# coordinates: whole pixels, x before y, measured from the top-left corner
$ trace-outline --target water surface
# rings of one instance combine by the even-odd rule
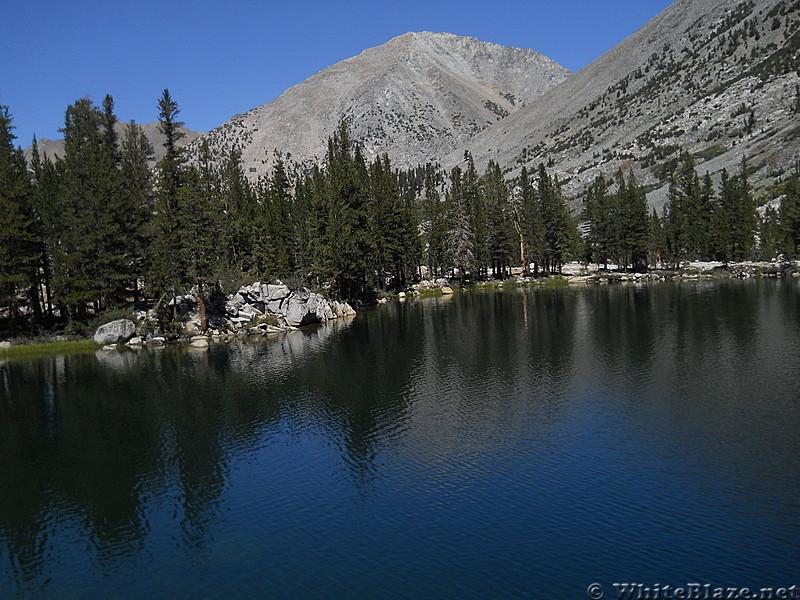
[[[774,587],[800,584],[800,289],[795,281],[761,281],[503,290],[397,303],[362,312],[353,320],[300,331],[272,340],[213,346],[207,353],[183,348],[12,361],[0,366],[0,598],[585,598],[587,585],[598,581],[613,598],[613,582]]]

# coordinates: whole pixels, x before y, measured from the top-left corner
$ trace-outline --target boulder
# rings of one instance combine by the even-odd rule
[[[321,301],[325,301],[317,294],[311,293],[306,303],[306,307],[309,313],[314,313],[316,314],[318,306],[320,305]]]
[[[292,296],[289,300],[286,310],[286,320],[288,324],[295,327],[307,324],[312,321],[308,318],[309,313],[307,305],[303,300],[296,296]]]
[[[204,349],[209,347],[209,342],[205,339],[194,339],[190,344],[191,348]]]
[[[230,299],[229,303],[231,303],[238,308],[239,307],[243,306],[246,302],[244,297],[241,293],[237,293]]]
[[[128,319],[120,319],[104,324],[97,328],[94,335],[94,342],[105,345],[128,341],[135,334],[136,328],[135,324]]]
[[[127,344],[130,346],[134,347],[138,347],[143,345],[143,340],[142,338],[137,336],[130,339]]]
[[[285,285],[266,285],[265,300],[270,301],[281,300],[289,296],[290,292],[289,288]]]
[[[257,316],[263,316],[263,312],[256,307],[250,304],[246,304],[239,309],[239,316],[246,316],[251,318]]]
[[[445,295],[450,295],[454,293],[452,289],[448,286],[443,286],[441,289],[442,294]]]

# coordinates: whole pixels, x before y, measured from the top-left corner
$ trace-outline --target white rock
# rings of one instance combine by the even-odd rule
[[[120,319],[104,324],[97,328],[94,335],[94,341],[99,344],[106,344],[124,342],[130,339],[134,335],[136,328],[135,324],[128,319]]]

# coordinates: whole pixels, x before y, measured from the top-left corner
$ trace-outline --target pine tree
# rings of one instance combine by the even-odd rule
[[[36,137],[33,137],[31,167],[33,174],[33,188],[32,203],[36,219],[38,235],[41,240],[38,253],[38,266],[36,270],[39,281],[37,289],[42,291],[42,302],[46,310],[46,324],[51,325],[54,320],[54,271],[55,267],[53,259],[59,239],[63,218],[58,202],[61,188],[61,175],[59,166],[47,157],[41,158]]]
[[[486,207],[487,244],[488,256],[494,277],[510,276],[511,257],[514,251],[513,243],[514,233],[508,189],[499,166],[496,162],[490,160],[485,173],[481,180],[481,191]]]
[[[425,177],[425,187],[421,221],[425,224],[425,239],[427,264],[434,276],[443,274],[445,268],[449,267],[449,262],[447,258],[448,239],[447,206],[442,200],[435,183],[432,169],[427,169]]]
[[[290,191],[290,183],[282,157],[278,153],[272,175],[269,181],[267,200],[271,222],[270,230],[273,249],[273,265],[272,270],[277,277],[286,277],[294,273],[296,268],[295,257],[297,252],[292,229],[292,199]]]
[[[58,167],[61,177],[59,203],[58,242],[54,247],[54,281],[55,293],[66,307],[71,318],[82,320],[87,319],[90,303],[99,311],[113,296],[118,284],[120,236],[117,209],[119,178],[114,152],[104,144],[109,137],[103,126],[110,118],[85,97],[67,108],[63,130],[65,146],[64,156]]]
[[[694,158],[689,154],[685,152],[681,158],[681,165],[671,177],[665,216],[665,224],[667,236],[669,256],[676,264],[683,260],[696,258],[698,253],[698,234],[700,217],[701,197],[700,183],[695,170]]]
[[[26,163],[21,149],[13,147],[12,119],[6,106],[0,106],[0,305],[7,309],[9,316],[9,324],[12,334],[16,330],[18,318],[18,301],[21,293],[27,293],[29,301],[36,307],[40,306],[38,295],[35,289],[39,250],[41,241],[37,234],[37,227],[32,205],[32,191]]]
[[[538,275],[539,268],[543,265],[545,241],[541,207],[537,191],[525,167],[523,167],[518,182],[521,198],[521,230],[524,241],[524,254],[525,272],[528,273],[530,264],[534,264],[533,275]]]
[[[188,281],[192,282],[197,295],[201,331],[206,331],[208,327],[206,308],[207,283],[214,269],[217,253],[214,201],[211,183],[203,177],[208,175],[208,169],[205,173],[193,166],[187,168],[182,177],[182,183],[178,190],[178,205],[182,212],[180,220],[182,224],[183,234],[187,243],[185,251]]]
[[[663,225],[663,221],[653,207],[650,218],[648,254],[649,258],[648,263],[656,266],[660,266],[664,258],[666,252],[667,242],[666,233]]]
[[[223,165],[219,175],[219,182],[223,217],[220,224],[220,247],[226,263],[238,273],[252,277],[259,277],[257,261],[254,255],[257,235],[255,229],[259,208],[256,201],[256,193],[244,174],[241,164],[241,156],[239,150],[232,150]],[[270,243],[270,255],[274,258],[275,246]],[[272,218],[267,227],[274,227],[274,222]]]
[[[165,88],[159,101],[159,130],[165,136],[164,146],[165,154],[158,164],[159,173],[154,221],[154,239],[151,248],[151,280],[158,291],[169,292],[173,300],[182,286],[189,282],[186,230],[182,218],[184,213],[180,205],[180,189],[184,185],[185,165],[185,157],[176,143],[185,135],[179,130],[184,123],[176,119],[180,111],[177,103],[171,97],[169,91]],[[173,302],[173,320],[177,320],[177,304]]]
[[[461,178],[461,189],[460,196],[464,202],[464,207],[467,212],[469,223],[469,229],[472,233],[472,249],[475,263],[474,267],[475,275],[479,278],[485,278],[487,274],[487,267],[489,260],[488,219],[485,202],[481,188],[478,174],[471,153],[465,151],[465,159],[466,167]]]
[[[370,200],[368,213],[370,238],[372,242],[371,262],[374,268],[375,278],[372,283],[377,287],[386,290],[391,282],[401,289],[405,286],[407,261],[410,257],[409,246],[411,242],[408,235],[410,227],[409,216],[404,199],[401,194],[396,174],[392,171],[388,155],[379,156],[370,166],[369,173]]]
[[[783,233],[784,241],[783,243],[784,253],[787,257],[796,258],[800,255],[800,164],[795,166],[795,171],[784,184],[780,212],[780,225]]]
[[[153,148],[142,129],[136,125],[135,121],[131,121],[125,128],[120,157],[120,170],[122,185],[119,215],[126,247],[123,275],[132,287],[135,304],[139,299],[139,278],[150,269],[147,263],[149,246],[152,238],[151,222],[154,206],[153,175],[148,163],[153,157]]]
[[[544,241],[543,252],[543,265],[545,272],[554,273],[559,273],[570,249],[571,242],[574,238],[572,230],[574,228],[566,205],[560,191],[558,182],[549,176],[545,169],[544,164],[540,164],[538,172],[538,194]]]
[[[647,265],[647,253],[649,237],[649,223],[646,196],[642,187],[638,184],[631,170],[627,182],[620,170],[617,180],[618,184],[617,197],[615,202],[616,210],[616,241],[619,263],[623,268],[643,270]]]
[[[754,244],[754,238],[757,225],[757,216],[755,203],[752,196],[747,174],[748,168],[746,159],[743,155],[739,174],[734,178],[734,192],[733,196],[734,202],[730,208],[732,229],[731,247],[730,251],[732,259],[739,261],[750,258]]]
[[[448,192],[448,204],[450,208],[450,220],[451,226],[449,234],[448,252],[454,269],[458,270],[462,283],[468,274],[472,273],[476,260],[473,246],[474,234],[471,229],[469,214],[464,195],[463,180],[460,168],[456,165],[451,172],[451,186]]]
[[[612,208],[612,198],[608,188],[608,184],[601,174],[589,187],[586,198],[585,215],[589,228],[586,241],[589,258],[607,268],[608,260],[612,250],[613,239],[612,235],[614,212]]]
[[[759,258],[762,260],[774,260],[783,250],[783,245],[785,240],[781,226],[779,212],[768,205],[765,210],[764,218],[759,221]]]
[[[316,277],[331,288],[341,298],[354,299],[364,296],[367,292],[370,247],[366,204],[369,188],[367,167],[360,149],[351,139],[346,123],[342,122],[339,128],[329,141],[324,172],[320,171],[313,185],[314,201],[323,216],[319,223],[316,253]]]

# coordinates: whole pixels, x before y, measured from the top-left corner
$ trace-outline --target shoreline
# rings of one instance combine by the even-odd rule
[[[385,294],[375,304],[380,305],[389,301],[446,296],[469,291],[491,291],[506,288],[537,287],[567,287],[593,285],[638,284],[668,282],[708,281],[738,279],[800,279],[800,267],[795,263],[730,263],[726,266],[715,263],[700,263],[690,264],[679,270],[659,269],[640,274],[599,269],[586,273],[587,267],[579,263],[569,263],[562,274],[543,277],[523,277],[518,273],[504,280],[477,281],[463,287],[456,279],[438,279],[434,282],[426,281],[410,286],[407,290]],[[90,338],[68,339],[62,334],[55,334],[50,338],[39,336],[14,338],[21,342],[0,341],[0,362],[14,358],[32,358],[102,351],[108,352],[178,345],[205,350],[212,343],[222,343],[259,337],[273,337],[299,330],[294,325],[259,322],[255,320],[234,331],[210,330],[204,334],[184,328],[183,332],[166,336],[152,336],[146,342],[140,338],[114,344],[100,344]]]

